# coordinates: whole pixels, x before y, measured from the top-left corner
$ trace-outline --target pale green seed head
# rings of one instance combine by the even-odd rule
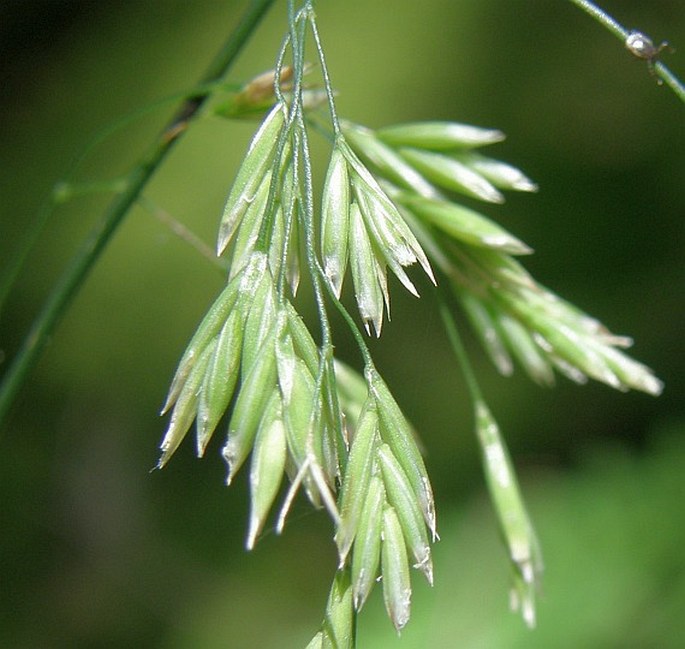
[[[538,186],[519,169],[507,163],[484,156],[478,153],[471,152],[467,153],[454,154],[454,158],[469,167],[492,183],[494,186],[504,190],[534,192],[538,190]]]
[[[217,249],[217,253],[221,255],[232,238],[243,216],[254,199],[258,189],[263,180],[266,173],[272,163],[278,140],[279,134],[284,124],[285,116],[285,108],[278,103],[266,117],[253,139],[244,158],[226,202],[220,223]]]
[[[302,465],[310,452],[315,454],[320,464],[322,457],[322,446],[321,431],[317,426],[312,414],[318,397],[314,378],[311,374],[303,361],[295,356],[291,341],[286,341],[286,344],[277,344],[278,382],[283,401],[284,415],[290,452],[298,466]]]
[[[418,292],[402,267],[416,263],[417,258],[411,246],[398,234],[390,216],[383,211],[383,206],[374,199],[374,195],[368,193],[366,186],[360,183],[355,183],[355,193],[366,230],[372,240],[374,253],[376,258],[380,257],[379,263],[387,264],[409,292],[418,298]]]
[[[181,359],[174,377],[165,403],[161,412],[162,416],[174,404],[199,356],[212,339],[217,336],[239,297],[240,279],[235,279],[228,284],[212,305],[189,342],[188,346]]]
[[[423,250],[397,209],[389,200],[385,194],[380,198],[378,193],[370,190],[368,185],[358,179],[353,179],[353,186],[358,203],[366,225],[369,232],[372,236],[377,250],[406,288],[417,297],[419,294],[404,272],[403,267],[411,265],[418,261],[433,283],[435,282],[429,262]]]
[[[535,594],[543,569],[542,559],[538,542],[523,501],[520,492],[508,452],[500,434],[498,425],[484,402],[478,401],[475,405],[476,430],[482,453],[487,482],[510,558],[514,576],[512,592],[514,596],[512,601],[521,612],[527,624],[533,627],[535,619]]]
[[[206,368],[197,410],[197,453],[200,458],[203,454],[212,435],[230,403],[239,374],[244,319],[241,312],[236,309],[230,314],[216,340],[216,345]]]
[[[551,387],[554,383],[554,373],[551,365],[540,348],[535,342],[530,331],[525,328],[519,320],[502,311],[497,311],[496,315],[498,328],[509,349],[527,373],[535,382],[544,387]]]
[[[308,644],[305,649],[324,649],[324,634],[322,631],[318,631],[312,639]]]
[[[173,409],[169,425],[160,446],[162,454],[158,463],[158,468],[162,468],[181,443],[197,414],[197,405],[206,370],[217,343],[216,337],[203,349],[181,389]]]
[[[242,348],[242,376],[245,377],[249,372],[262,348],[267,332],[272,331],[277,320],[277,297],[272,277],[266,266],[266,257],[261,253],[254,253],[260,255],[259,266],[265,268],[256,285],[253,285],[253,291],[244,293],[246,317]]]
[[[264,336],[260,349],[249,371],[243,381],[238,394],[230,421],[227,441],[222,450],[222,454],[228,466],[227,484],[229,484],[251,450],[263,412],[276,384],[276,369],[275,344],[277,329],[275,324]]]
[[[380,129],[377,133],[382,140],[393,147],[407,146],[439,151],[473,148],[502,141],[505,137],[501,131],[493,129],[488,129],[452,122],[427,121],[389,126]]]
[[[457,204],[412,196],[404,194],[401,198],[402,203],[418,216],[459,241],[473,246],[482,247],[517,255],[529,254],[533,251],[526,245],[503,228],[486,217],[473,210]]]
[[[255,246],[265,214],[265,210],[270,189],[272,176],[271,171],[267,170],[252,200],[246,210],[237,227],[232,247],[229,278],[235,277],[247,264],[255,250]]]
[[[280,282],[281,273],[285,271],[285,278],[290,287],[293,296],[297,294],[300,280],[300,225],[298,217],[299,206],[302,202],[301,189],[295,173],[295,164],[291,151],[286,151],[283,159],[279,185],[276,192],[276,204],[269,246],[270,267],[273,277]]]
[[[643,364],[634,360],[619,350],[596,340],[594,342],[596,346],[601,347],[601,353],[611,370],[619,379],[622,390],[636,389],[651,395],[656,396],[660,395],[664,386],[662,381],[655,377],[651,369]]]
[[[655,395],[659,394],[663,386],[647,367],[633,360],[610,344],[614,337],[606,335],[603,328],[597,329],[592,320],[585,318],[574,310],[567,309],[563,303],[546,297],[540,300],[531,299],[531,293],[526,291],[521,295],[502,287],[492,292],[500,304],[506,308],[530,330],[534,341],[545,355],[557,368],[574,381],[583,383],[587,376],[620,390],[635,389]],[[619,338],[619,343],[623,344],[623,340]]]
[[[433,581],[433,572],[431,554],[426,525],[421,512],[420,505],[407,476],[388,444],[381,444],[378,450],[378,457],[388,502],[394,508],[404,535],[405,540],[413,555],[416,568],[422,571],[431,586]]]
[[[376,581],[380,562],[383,510],[386,503],[383,481],[376,475],[371,478],[366,499],[362,509],[353,548],[351,570],[353,589],[353,598],[354,606],[357,611],[361,610]]]
[[[348,261],[348,249],[350,237],[350,187],[347,163],[340,149],[336,145],[332,152],[322,196],[321,237],[321,251],[324,269],[336,297],[340,297],[344,277]]]
[[[248,551],[253,548],[257,537],[262,528],[278,492],[281,482],[286,460],[286,432],[282,414],[282,408],[279,390],[274,390],[262,418],[255,438],[250,469],[250,480],[251,506],[249,528],[246,544]]]
[[[301,279],[300,258],[300,244],[302,237],[300,224],[295,209],[292,216],[288,237],[287,253],[286,258],[286,279],[290,287],[293,296],[297,295]]]
[[[343,480],[340,498],[340,522],[335,536],[340,558],[340,565],[344,565],[348,554],[358,530],[359,522],[363,506],[367,498],[376,452],[375,448],[378,441],[378,418],[374,401],[369,398],[362,409],[352,442]]]
[[[353,202],[350,209],[350,266],[358,309],[368,335],[372,325],[378,337],[380,336],[383,320],[384,302],[382,290],[377,278],[377,269],[373,246],[357,203]]]
[[[370,392],[375,400],[379,418],[381,438],[391,449],[405,473],[421,510],[424,519],[433,538],[437,538],[436,523],[434,500],[432,490],[424,462],[415,440],[413,431],[387,386],[376,370],[367,370],[366,374]]]
[[[443,154],[406,147],[399,150],[406,161],[431,181],[445,189],[457,192],[481,200],[494,203],[504,203],[504,197],[487,179],[473,169],[458,160]]]
[[[296,356],[304,361],[308,369],[312,375],[316,375],[319,364],[319,350],[307,327],[300,316],[290,302],[285,301],[279,314],[279,318],[285,318],[286,325],[286,329],[292,338],[292,343],[294,347]]]
[[[328,599],[323,627],[324,640],[322,646],[331,649],[353,649],[355,642],[355,621],[352,603],[352,589],[349,577],[348,571],[342,570],[336,574]]]
[[[411,588],[408,559],[402,529],[397,514],[391,506],[387,506],[384,510],[383,515],[381,556],[383,593],[386,610],[395,628],[399,631],[406,625],[410,616],[411,594]]]
[[[360,413],[368,395],[367,385],[362,376],[352,368],[335,358],[335,374],[337,391],[340,408],[344,417],[344,437],[348,447],[358,421]]]
[[[485,302],[469,292],[461,291],[458,297],[471,325],[479,337],[480,341],[494,365],[502,375],[507,376],[511,375],[513,371],[513,364],[509,353],[502,339],[491,310],[486,306]]]
[[[410,165],[394,150],[379,139],[372,130],[347,122],[343,122],[343,132],[353,148],[372,163],[382,175],[392,182],[405,189],[410,190],[422,196],[432,198],[439,198],[441,193],[414,168]]]

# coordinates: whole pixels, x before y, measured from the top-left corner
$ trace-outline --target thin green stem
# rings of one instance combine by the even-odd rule
[[[443,298],[438,291],[440,313],[452,348],[458,360],[464,375],[473,405],[476,432],[482,455],[482,462],[490,495],[507,548],[514,572],[514,587],[518,602],[516,608],[520,609],[526,623],[532,627],[535,623],[535,593],[543,568],[539,545],[521,494],[511,458],[498,426],[484,399],[454,320]]]
[[[295,111],[290,107],[283,127],[280,132],[272,166],[272,172],[271,183],[264,212],[266,216],[261,223],[256,245],[256,249],[267,251],[268,249],[275,219],[274,208],[276,196],[276,190],[281,183],[280,176],[282,159],[287,143],[292,140],[293,128],[296,115]],[[287,49],[292,42],[292,35],[289,31],[278,54],[275,70],[274,92],[278,103],[284,107],[289,106],[281,89],[281,81]],[[299,182],[296,147],[292,147],[294,171],[293,185],[298,186]],[[287,227],[281,261],[281,270],[284,271],[288,237]],[[284,272],[281,272],[281,276],[278,281],[279,295],[283,294]],[[297,69],[294,62],[295,75],[297,79]]]
[[[483,397],[470,361],[452,315],[439,291],[436,292],[439,302],[439,309],[448,338],[449,342],[461,368],[472,400],[475,404],[484,402]]]
[[[333,135],[314,118],[309,114],[307,122],[330,141],[334,142],[336,137],[341,135],[341,131],[334,101],[334,96],[321,41],[316,23],[315,15],[312,3],[308,1],[304,8],[311,27],[322,69],[332,125],[334,130]],[[324,271],[315,256],[312,255],[311,265],[316,270],[311,274],[319,284],[323,283],[332,302],[347,324],[359,348],[365,367],[373,370],[374,366],[371,354],[363,336],[352,317],[331,288]],[[314,249],[314,242],[312,241],[312,252]]]
[[[274,74],[274,93],[278,103],[284,107],[288,106],[281,87],[285,58],[290,41],[290,33],[288,32],[285,37],[277,58]],[[292,130],[293,118],[292,111],[288,110],[287,117],[283,128],[281,132],[277,148],[282,151],[286,140],[292,139]],[[295,200],[291,202],[294,203],[288,206],[289,213],[284,215],[286,219],[286,226],[283,249],[281,255],[281,261],[284,262],[287,254],[288,240],[290,233],[289,229],[292,227]],[[299,178],[298,171],[299,157],[297,147],[293,146],[292,151],[293,185],[293,192],[299,185]],[[279,281],[279,294],[283,293],[283,287],[285,271],[284,268],[285,264],[281,262],[281,271]]]
[[[299,154],[297,147],[292,147],[292,159],[290,162],[293,171],[292,176],[292,186],[290,189],[292,196],[286,205],[282,205],[284,224],[284,233],[283,240],[280,252],[280,262],[278,276],[276,279],[277,293],[280,297],[285,295],[285,285],[287,277],[288,252],[291,245],[291,237],[297,236],[297,206],[296,193],[299,186],[299,176],[298,172]],[[296,255],[298,251],[294,250],[292,254]]]
[[[85,160],[89,158],[93,151],[105,141],[135,121],[166,106],[170,103],[210,94],[216,90],[239,90],[240,86],[227,83],[221,80],[198,86],[192,89],[163,98],[117,120],[95,134],[85,146],[61,180],[55,184],[52,192],[46,197],[39,210],[34,223],[24,238],[16,247],[13,257],[7,265],[0,280],[0,312],[10,292],[27,261],[28,257],[57,207],[65,202],[78,195],[100,191],[117,193],[125,189],[127,178],[88,183],[74,183],[73,179]]]
[[[330,114],[335,136],[340,135],[340,125],[339,120],[335,106],[334,95],[322,45],[317,26],[315,14],[311,2],[308,3],[309,9],[308,16],[312,32],[321,66]]]
[[[331,330],[326,311],[321,284],[316,274],[315,262],[314,221],[314,195],[310,152],[303,112],[302,94],[304,69],[304,41],[306,24],[302,10],[295,12],[293,0],[289,0],[288,5],[289,37],[286,41],[279,57],[276,72],[276,94],[280,95],[280,79],[285,50],[288,41],[292,49],[293,65],[293,86],[292,99],[284,131],[292,134],[292,142],[294,161],[295,183],[299,186],[299,166],[302,165],[303,185],[302,210],[302,226],[305,236],[305,247],[307,264],[311,277],[322,334],[321,351],[315,387],[316,394],[322,394],[325,376],[333,353]],[[312,410],[307,441],[307,460],[300,469],[300,473],[309,472],[316,484],[324,504],[335,522],[340,521],[334,497],[328,486],[314,450],[314,431],[320,428],[317,424],[322,417],[323,401],[317,398]],[[298,487],[294,481],[291,492]]]
[[[331,144],[335,144],[335,134],[330,129],[328,122],[323,123],[324,118],[313,111],[306,115],[308,126],[311,128]]]
[[[659,76],[673,91],[680,100],[685,104],[685,85],[672,73],[670,69],[658,60],[654,65],[655,74]]]
[[[79,196],[90,195],[96,193],[118,193],[126,189],[127,181],[126,177],[114,178],[116,179],[87,182],[74,183],[74,182],[61,181],[54,186],[51,198],[54,206],[67,202]]]
[[[294,13],[292,0],[290,0],[289,7],[291,26],[291,39],[293,50],[294,80],[292,110],[295,116],[296,146],[300,152],[303,171],[304,194],[303,199],[305,246],[307,262],[312,280],[315,299],[322,330],[322,350],[332,349],[331,333],[325,306],[321,281],[317,274],[315,254],[314,201],[313,177],[307,130],[304,119],[302,103],[302,84],[304,69],[304,22],[297,28],[297,17]]]
[[[287,117],[279,135],[272,170],[272,178],[266,205],[264,213],[266,217],[261,224],[255,249],[267,250],[269,246],[269,240],[273,230],[273,224],[275,217],[274,208],[277,188],[281,182],[279,176],[283,154],[287,143],[294,140],[293,133],[298,114],[297,107],[301,100],[301,88],[304,65],[303,55],[299,57],[295,51],[298,40],[295,30],[301,19],[299,13],[295,15],[289,6],[289,17],[290,27],[278,55],[275,70],[274,92],[278,103],[288,108]],[[293,51],[293,67],[294,85],[292,106],[288,104],[281,88],[281,82],[287,50],[290,45]],[[281,272],[277,282],[279,289],[279,296],[283,294],[286,255],[289,231],[287,222],[281,259]],[[293,187],[299,187],[299,179],[298,146],[292,145],[293,165]],[[300,31],[304,30],[304,25],[300,24]]]
[[[312,170],[306,129],[302,115],[300,102],[298,109],[298,121],[296,125],[296,141],[302,155],[302,161],[304,173],[304,218],[305,246],[307,263],[311,278],[318,315],[321,327],[321,350],[315,388],[317,395],[322,393],[324,377],[333,355],[333,349],[331,329],[326,310],[321,281],[316,272],[316,267],[314,233],[314,216]],[[330,493],[324,479],[317,480],[317,472],[321,470],[316,461],[316,455],[311,451],[314,441],[312,437],[315,428],[314,424],[322,415],[322,401],[317,399],[313,407],[310,425],[310,436],[308,443],[312,459],[311,469],[313,477],[319,484],[319,490],[330,513],[335,521],[339,521],[339,516],[335,503],[331,496],[330,501],[325,497]]]
[[[145,195],[141,195],[138,200],[138,204],[146,210],[162,224],[169,229],[172,233],[185,242],[209,262],[223,274],[229,269],[226,262],[216,256],[213,249],[192,231],[172,215],[157,204],[151,199]]]
[[[568,0],[592,17],[625,44],[630,32],[607,13],[589,0]],[[685,85],[661,62],[650,59],[649,62],[655,75],[669,86],[680,100],[685,104]]]
[[[334,292],[328,281],[324,271],[317,261],[317,273],[322,280],[330,299],[338,311],[345,321],[358,347],[364,363],[364,366],[370,369],[374,369],[374,365],[372,357],[363,335],[353,318]]]
[[[286,121],[279,135],[272,167],[272,177],[264,213],[266,216],[261,223],[256,244],[256,249],[264,251],[268,250],[275,219],[275,213],[274,208],[276,196],[276,190],[281,184],[280,175],[283,155],[287,143],[292,140],[294,117],[293,111],[289,109]],[[290,34],[287,34],[278,55],[275,72],[274,92],[278,103],[284,107],[288,105],[281,89],[281,80],[286,53],[291,40]],[[280,275],[277,279],[278,294],[283,297],[285,278],[285,271],[288,242],[292,225],[292,206],[288,206],[289,212],[284,216],[286,223],[283,249],[281,253]],[[291,153],[293,157],[293,188],[299,185],[297,154],[296,147],[291,147]]]
[[[624,42],[629,32],[624,28],[614,19],[592,2],[585,0],[569,0],[574,4],[590,15],[618,38]]]
[[[259,230],[257,240],[255,246],[255,250],[260,250],[266,252],[269,248],[274,228],[276,212],[275,208],[277,189],[281,184],[281,173],[283,169],[282,161],[286,145],[290,137],[290,127],[287,123],[280,133],[271,169],[271,177],[268,195],[264,211],[265,216],[262,221]]]
[[[50,294],[7,372],[0,387],[0,425],[4,419],[16,394],[37,360],[53,330],[83,283],[92,267],[150,179],[172,149],[175,143],[205,102],[208,95],[198,94],[185,100],[176,115],[158,137],[151,151],[128,175],[126,187],[112,202],[75,255]],[[210,65],[201,84],[210,84],[222,78],[232,65],[274,0],[253,0],[240,22]]]

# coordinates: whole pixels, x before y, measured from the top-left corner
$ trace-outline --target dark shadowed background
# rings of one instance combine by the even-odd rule
[[[393,284],[393,319],[373,348],[379,366],[425,443],[439,510],[435,589],[415,580],[413,618],[399,641],[384,615],[379,588],[360,617],[360,648],[681,648],[685,642],[685,498],[684,315],[685,109],[618,41],[565,0],[438,0],[422,1],[320,0],[317,15],[342,115],[373,127],[406,120],[447,119],[503,129],[509,138],[488,153],[518,165],[540,184],[539,194],[511,196],[505,205],[483,209],[537,250],[525,263],[537,279],[636,341],[633,352],[667,383],[660,399],[560,381],[554,390],[537,389],[520,374],[501,379],[469,338],[471,354],[491,405],[509,441],[542,542],[547,565],[537,631],[531,633],[507,609],[508,566],[481,476],[465,387],[450,357],[431,299],[414,300]],[[300,500],[282,538],[268,532],[250,555],[243,550],[247,510],[246,472],[227,490],[218,434],[202,461],[187,441],[164,471],[151,473],[165,424],[157,415],[178,357],[195,326],[225,281],[215,268],[151,215],[136,207],[119,230],[59,328],[0,432],[0,646],[25,649],[78,647],[261,648],[303,647],[317,628],[336,561],[330,521]],[[27,234],[45,197],[93,136],[118,118],[194,85],[248,3],[229,0],[8,1],[0,7],[0,266]],[[255,126],[206,117],[196,123],[155,177],[146,195],[212,245],[225,195]],[[55,211],[0,317],[0,372],[4,371],[49,289],[110,198],[106,193],[76,198]],[[682,0],[613,0],[602,5],[624,24],[673,43],[678,51],[663,60],[685,78],[685,15]],[[84,181],[116,179],[143,153],[174,108],[168,103],[119,132],[93,153],[77,176]],[[275,7],[229,76],[239,82],[272,67],[285,29],[283,6]],[[353,364],[359,360],[343,332],[338,351]],[[319,167],[325,164],[326,146],[317,145]]]

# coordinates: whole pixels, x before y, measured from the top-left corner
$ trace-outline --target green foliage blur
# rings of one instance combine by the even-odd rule
[[[605,31],[565,0],[450,0],[377,2],[320,0],[317,11],[341,115],[372,127],[408,120],[446,119],[502,129],[509,137],[491,153],[522,168],[542,187],[538,195],[517,195],[486,212],[537,250],[525,263],[538,280],[636,341],[633,356],[651,366],[667,386],[659,399],[560,380],[554,390],[541,390],[520,375],[501,379],[469,337],[471,357],[516,461],[547,562],[537,630],[530,633],[507,606],[507,562],[481,475],[466,390],[450,354],[426,283],[419,302],[393,287],[393,318],[372,348],[379,367],[422,437],[436,493],[441,540],[435,548],[436,587],[431,590],[416,578],[412,620],[398,641],[376,591],[360,617],[360,648],[680,648],[685,640],[685,482],[684,313],[685,123],[683,105]],[[336,561],[330,520],[300,500],[282,538],[267,532],[250,555],[243,550],[248,504],[245,473],[227,490],[219,435],[201,461],[186,442],[166,469],[152,473],[165,423],[157,415],[178,358],[199,319],[225,282],[221,272],[147,212],[137,207],[128,217],[60,326],[0,433],[0,646],[18,648],[195,647],[278,648],[304,646],[318,626]],[[0,7],[0,270],[26,235],[45,197],[93,135],[120,117],[194,85],[248,3],[230,0],[88,2],[84,0],[14,0]],[[209,117],[198,120],[154,179],[146,195],[213,246],[223,201],[255,125]],[[56,210],[0,316],[0,374],[4,370],[54,281],[110,197],[95,193],[75,199]],[[682,79],[685,74],[685,17],[681,0],[603,2],[617,19],[679,49],[663,59]],[[97,150],[79,172],[83,181],[114,179],[138,159],[174,110],[171,103],[131,124]],[[230,76],[240,82],[272,67],[285,30],[283,1],[267,18]],[[341,357],[355,364],[354,348],[342,329],[337,342]],[[320,145],[320,170],[327,148]]]

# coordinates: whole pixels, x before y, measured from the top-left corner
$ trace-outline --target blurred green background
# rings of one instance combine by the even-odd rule
[[[684,313],[685,109],[614,38],[565,0],[449,0],[417,1],[320,0],[317,12],[342,115],[373,127],[408,120],[441,118],[500,128],[509,138],[489,152],[522,167],[542,187],[537,195],[516,196],[486,211],[537,250],[526,264],[537,279],[636,341],[634,356],[651,366],[667,385],[662,398],[623,394],[593,384],[581,388],[561,379],[554,390],[540,390],[520,375],[501,379],[468,339],[480,379],[512,449],[547,560],[537,631],[530,633],[507,608],[508,567],[481,475],[464,384],[454,366],[430,298],[418,302],[393,285],[393,319],[373,348],[380,368],[425,442],[439,510],[435,589],[414,580],[413,618],[399,640],[385,617],[379,588],[360,617],[360,647],[572,648],[685,647],[685,500]],[[268,533],[250,555],[243,550],[247,508],[246,473],[226,490],[219,435],[201,462],[186,442],[165,471],[150,473],[165,424],[157,415],[175,364],[191,332],[224,281],[214,267],[139,207],[128,216],[56,333],[0,433],[0,646],[18,648],[107,647],[303,647],[318,626],[335,561],[330,521],[299,502],[282,538]],[[121,116],[193,85],[248,4],[230,0],[11,1],[0,4],[0,259],[2,267],[33,225],[40,204],[94,134]],[[209,118],[199,120],[154,178],[147,195],[211,244],[231,179],[255,126]],[[0,316],[0,372],[6,368],[43,299],[110,197],[90,194],[57,209]],[[663,58],[682,79],[685,75],[685,16],[682,0],[608,0],[602,4],[623,23],[672,42],[680,51]],[[136,122],[100,147],[79,172],[82,180],[112,179],[128,170],[172,113],[171,104]],[[229,76],[239,82],[272,67],[285,29],[283,6],[275,7]],[[343,331],[337,341],[341,355],[358,362]]]

